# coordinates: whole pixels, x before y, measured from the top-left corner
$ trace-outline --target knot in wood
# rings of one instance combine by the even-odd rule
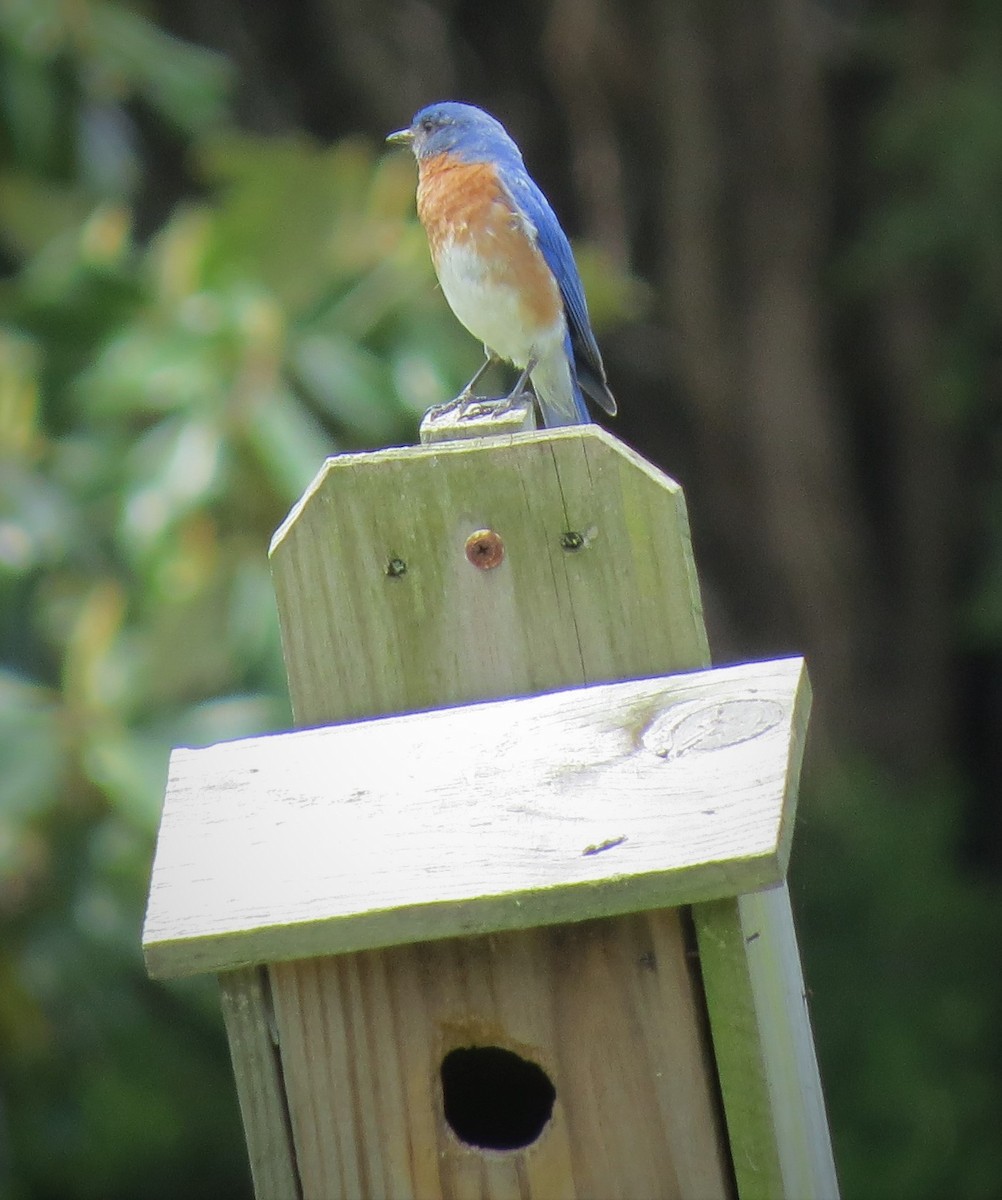
[[[770,731],[782,721],[784,713],[781,705],[768,698],[751,697],[744,699],[705,702],[695,701],[675,706],[655,720],[642,734],[643,747],[669,761],[685,755],[717,750],[749,741]]]

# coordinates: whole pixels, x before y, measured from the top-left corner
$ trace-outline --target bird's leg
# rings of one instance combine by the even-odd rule
[[[458,398],[461,401],[469,400],[473,394],[473,389],[490,368],[494,364],[499,361],[491,351],[485,347],[485,361],[461,391]]]
[[[485,361],[455,399],[430,409],[436,419],[455,414],[455,419],[462,420],[487,414],[498,415],[509,412],[524,393],[531,373],[539,363],[535,355],[530,356],[513,389],[498,402],[473,395],[473,389],[491,366],[501,360],[485,345]]]
[[[523,392],[531,374],[535,368],[538,360],[535,356],[530,356],[525,366],[516,383],[506,399],[512,401],[518,398]]]
[[[534,356],[530,356],[515,385],[495,411],[497,413],[502,413],[510,410],[522,395],[532,372],[538,364],[538,359]]]
[[[454,413],[461,420],[475,404],[478,398],[473,396],[473,389],[484,375],[496,362],[500,361],[489,348],[484,346],[485,360],[461,391],[455,398],[440,405],[435,406],[434,411],[438,417]]]

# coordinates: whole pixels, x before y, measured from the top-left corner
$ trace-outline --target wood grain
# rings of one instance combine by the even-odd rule
[[[308,726],[694,669],[708,662],[684,502],[679,487],[595,425],[331,458],[273,539],[271,558],[296,725]],[[494,529],[505,542],[504,562],[494,571],[478,571],[463,552],[470,533]],[[403,574],[387,574],[390,562],[405,564]]]
[[[203,972],[277,960],[662,907],[748,891],[783,879],[788,855],[799,759],[809,693],[801,659],[791,659],[587,688],[235,742],[173,754],[143,940],[149,969],[155,975]]]
[[[798,1200],[832,1200],[839,1192],[788,890],[785,881],[769,890],[693,907],[718,1070],[727,1084],[723,1091],[735,1171],[742,1200],[768,1200],[778,1196]]]
[[[293,1147],[270,995],[270,985],[265,968],[247,968],[224,973],[219,980],[222,1009],[228,1037],[253,1178],[258,1196],[263,1200],[301,1200],[301,1188]]]
[[[725,1197],[729,1194],[729,1166],[718,1127],[697,1115],[713,1112],[711,1069],[705,1058],[699,1028],[701,1005],[688,965],[678,912],[656,912],[552,928],[446,941],[274,965],[271,973],[305,1198],[392,1197],[396,1200],[494,1200],[524,1196],[621,1200]],[[463,1143],[444,1121],[439,1066],[450,1049],[472,1045],[499,1045],[541,1065],[556,1088],[554,1113],[537,1141],[520,1150],[489,1153]]]

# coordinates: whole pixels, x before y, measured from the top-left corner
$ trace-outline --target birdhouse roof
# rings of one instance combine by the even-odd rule
[[[785,875],[809,694],[803,660],[797,658],[609,684],[261,737],[173,752],[142,943],[151,975],[165,977],[426,940],[564,922],[737,895],[779,882]]]

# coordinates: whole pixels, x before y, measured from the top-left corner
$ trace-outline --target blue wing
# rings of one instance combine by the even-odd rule
[[[505,181],[516,205],[536,228],[539,248],[558,283],[564,304],[575,369],[580,386],[598,405],[611,415],[616,415],[617,406],[607,384],[604,366],[590,324],[584,292],[570,245],[547,199],[524,169],[514,169],[506,164]]]

